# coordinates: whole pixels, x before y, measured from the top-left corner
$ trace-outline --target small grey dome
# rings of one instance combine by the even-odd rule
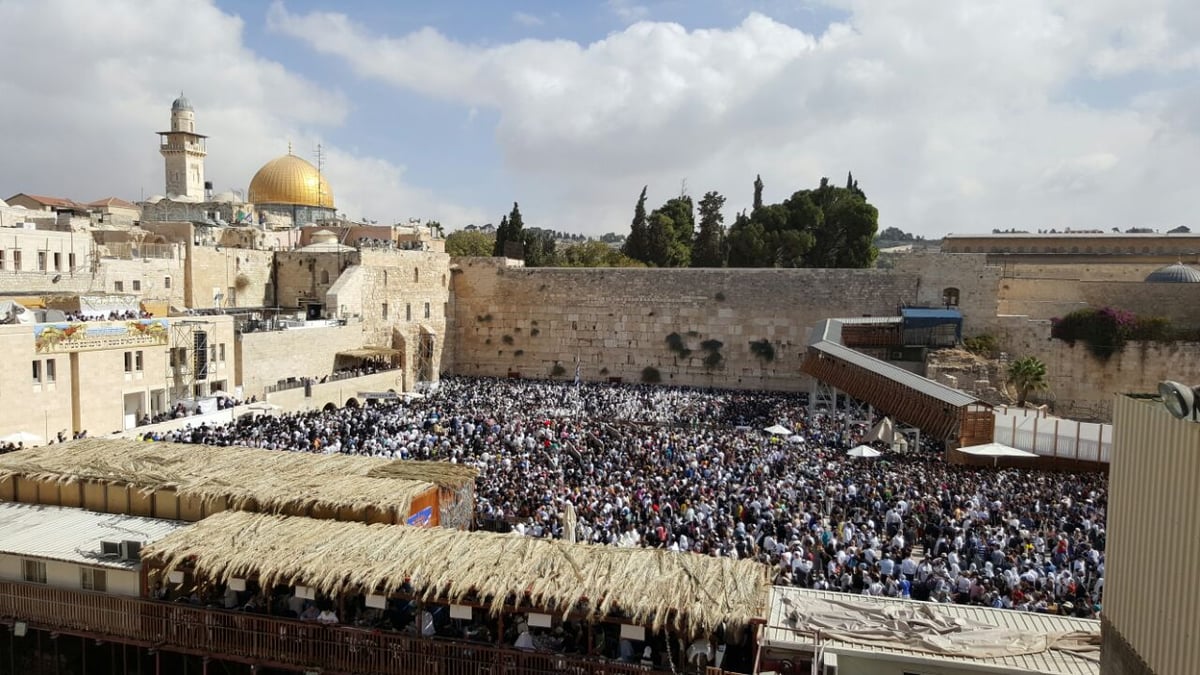
[[[172,111],[193,111],[192,105],[191,105],[189,100],[182,94],[172,102]]]
[[[1188,266],[1181,263],[1178,263],[1163,267],[1153,272],[1145,278],[1145,282],[1158,283],[1200,283],[1200,270]]]

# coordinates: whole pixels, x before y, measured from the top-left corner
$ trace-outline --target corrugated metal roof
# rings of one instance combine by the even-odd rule
[[[886,317],[855,317],[832,319],[844,325],[885,325],[898,324],[902,322],[902,317],[896,316],[890,316]]]
[[[960,390],[952,388],[857,351],[840,344],[823,339],[809,346],[827,354],[884,376],[909,388],[956,407],[963,407],[979,401],[975,398]]]
[[[960,311],[956,309],[928,308],[901,308],[901,315],[903,319],[931,319],[962,320],[962,315]]]
[[[118,569],[138,569],[139,561],[125,561],[101,555],[101,540],[115,541],[132,540],[148,544],[191,524],[186,522],[96,512],[73,508],[20,503],[0,502],[0,553],[33,558],[79,563],[85,565]]]
[[[813,643],[812,636],[797,633],[787,625],[788,608],[781,600],[786,597],[793,605],[803,606],[807,599],[831,600],[873,607],[902,607],[916,604],[931,608],[950,619],[963,619],[1023,633],[1047,635],[1081,631],[1099,636],[1101,630],[1099,621],[1028,612],[964,605],[933,603],[796,588],[775,586],[771,592],[769,621],[763,635],[763,643],[790,649],[811,651]],[[1062,650],[1049,650],[1039,653],[986,658],[927,653],[898,646],[894,648],[841,640],[824,640],[826,652],[898,658],[925,662],[930,665],[954,665],[1006,673],[1039,673],[1047,675],[1097,675],[1100,670],[1098,659]]]

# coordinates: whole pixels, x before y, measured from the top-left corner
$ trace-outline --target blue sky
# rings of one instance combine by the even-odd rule
[[[880,212],[880,223],[928,236],[1005,229],[1169,227],[1190,223],[1200,141],[1200,4],[1188,0],[974,0],[970,3],[918,0],[575,2],[333,2],[329,0],[0,0],[0,59],[13,66],[0,71],[0,128],[5,129],[7,161],[0,163],[0,196],[28,192],[89,200],[111,195],[134,199],[162,192],[163,169],[154,132],[166,126],[170,101],[183,89],[195,105],[199,129],[210,136],[207,171],[218,190],[245,189],[256,168],[292,146],[309,160],[320,142],[339,211],[384,222],[437,218],[450,228],[495,221],[520,200],[527,224],[594,235],[627,229],[634,202],[645,184],[652,207],[685,189],[696,198],[713,189],[727,196],[726,218],[749,206],[752,180],[761,173],[769,202],[851,171]]]

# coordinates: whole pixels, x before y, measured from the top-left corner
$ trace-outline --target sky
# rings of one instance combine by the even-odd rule
[[[156,132],[168,128],[170,103],[182,90],[195,108],[198,132],[208,135],[207,177],[218,191],[246,188],[257,168],[288,149],[315,163],[318,144],[339,211],[351,218],[391,222],[438,219],[448,230],[496,222],[519,201],[526,225],[583,234],[626,233],[643,185],[651,208],[684,191],[697,199],[712,189],[726,196],[726,222],[751,205],[755,175],[763,176],[765,201],[777,202],[828,177],[840,184],[850,170],[880,214],[880,224],[929,237],[1005,229],[1171,227],[1194,224],[1192,189],[1200,170],[1200,4],[1190,0],[971,0],[792,0],[422,2],[299,0],[0,0],[0,199],[21,192],[89,201],[112,195],[136,201],[165,191]]]

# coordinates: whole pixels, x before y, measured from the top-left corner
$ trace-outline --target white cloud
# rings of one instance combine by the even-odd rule
[[[540,17],[530,13],[519,11],[517,11],[512,14],[513,21],[524,26],[531,27],[537,27],[541,26],[546,22]]]
[[[344,124],[350,109],[345,95],[317,84],[275,62],[259,57],[245,44],[242,21],[205,2],[41,0],[37,2],[0,2],[0,61],[9,65],[0,72],[0,128],[5,129],[5,161],[0,164],[0,193],[32,192],[88,200],[111,195],[134,199],[163,192],[163,169],[154,132],[167,128],[171,101],[183,90],[196,109],[198,131],[209,136],[206,175],[219,191],[246,187],[257,167],[286,151],[289,140],[294,142],[296,154],[310,159],[322,131]],[[462,210],[403,184],[403,168],[376,158],[360,156],[326,144],[328,174],[340,210],[356,215],[363,210],[380,220],[413,216],[445,218]]]
[[[1174,225],[1193,211],[1189,194],[1200,147],[1200,131],[1185,103],[1196,91],[1147,91],[1126,102],[1116,88],[1111,104],[1096,107],[1079,101],[1083,83],[1108,95],[1106,77],[1141,72],[1197,74],[1200,10],[1186,0],[1059,2],[1000,0],[960,3],[908,0],[884,3],[850,0],[837,3],[850,17],[818,34],[807,33],[755,13],[728,30],[686,30],[677,24],[640,22],[588,45],[547,39],[486,46],[459,43],[429,28],[401,36],[379,35],[340,14],[293,14],[277,3],[270,14],[271,25],[322,52],[340,57],[359,74],[418,94],[498,111],[497,138],[527,214],[540,214],[553,228],[594,232],[626,228],[638,190],[648,182],[653,201],[675,194],[683,178],[695,195],[713,188],[727,194],[731,213],[748,206],[754,174],[762,173],[771,201],[827,176],[839,181],[851,169],[888,224],[931,235],[996,227]],[[638,12],[631,2],[610,2],[613,12]]]
[[[608,0],[606,4],[611,12],[624,22],[631,23],[639,21],[648,17],[649,13],[649,7],[627,0]]]

